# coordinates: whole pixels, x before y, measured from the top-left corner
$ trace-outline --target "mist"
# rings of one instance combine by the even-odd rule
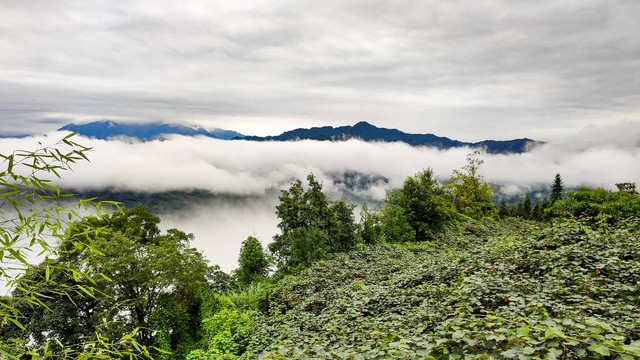
[[[265,246],[277,232],[275,209],[280,189],[287,188],[295,178],[303,179],[313,172],[331,198],[373,202],[383,199],[387,190],[401,186],[405,178],[430,167],[443,183],[448,179],[454,169],[460,169],[465,163],[466,155],[474,150],[467,148],[441,150],[424,147],[412,147],[403,143],[369,143],[356,140],[341,142],[298,141],[294,142],[272,142],[228,141],[202,137],[169,136],[161,140],[139,142],[128,139],[113,139],[108,141],[76,137],[74,141],[94,149],[87,154],[91,162],[78,162],[56,182],[61,187],[86,191],[104,189],[150,192],[181,190],[206,190],[214,194],[233,195],[243,201],[212,200],[189,209],[161,214],[163,229],[174,227],[195,235],[194,246],[203,251],[210,261],[229,271],[235,268],[241,242],[249,236],[256,236]],[[561,141],[540,145],[523,154],[494,155],[482,153],[483,165],[480,171],[486,180],[499,187],[502,196],[513,196],[549,186],[556,173],[560,173],[566,188],[585,186],[615,189],[615,183],[640,180],[640,122],[620,122],[609,126],[586,127],[580,132]],[[69,133],[53,132],[43,136],[0,139],[0,153],[6,154],[18,149],[29,150],[55,143]],[[345,181],[345,173],[353,183],[367,186],[354,186]]]

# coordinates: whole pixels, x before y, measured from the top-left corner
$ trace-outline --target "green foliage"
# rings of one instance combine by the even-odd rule
[[[76,251],[72,235],[60,245],[62,252],[57,259],[49,261],[39,267],[38,277],[46,277],[46,269],[50,267],[69,266],[83,271],[69,275],[62,274],[54,279],[56,287],[76,282],[82,291],[73,296],[66,296],[54,287],[46,287],[44,305],[62,319],[41,316],[42,309],[26,307],[20,308],[29,325],[23,336],[33,338],[41,346],[56,338],[64,347],[89,334],[95,325],[97,315],[106,310],[115,324],[107,330],[115,337],[136,330],[136,339],[145,346],[166,347],[173,352],[174,359],[182,357],[195,346],[199,338],[200,312],[199,288],[206,283],[207,265],[200,252],[188,246],[192,236],[175,229],[168,230],[166,234],[161,234],[158,226],[160,219],[140,207],[100,218],[85,219],[82,223],[75,224],[75,231],[82,231],[86,228],[101,228],[102,232],[91,240],[95,251],[101,253],[101,257],[91,257],[85,252]],[[85,268],[100,268],[101,277],[91,277]],[[65,296],[79,306],[65,306]],[[65,319],[74,319],[72,328]],[[120,306],[113,308],[114,303]]]
[[[207,281],[211,289],[218,293],[225,293],[231,290],[233,286],[233,280],[231,275],[226,273],[222,271],[219,265],[213,265],[212,267],[211,265],[207,274]]]
[[[272,286],[268,281],[264,281],[260,282],[255,282],[243,289],[235,291],[229,292],[227,296],[236,308],[241,309],[260,311],[266,312],[266,308],[268,304],[269,293],[270,293]]]
[[[523,214],[525,219],[529,219],[531,217],[532,205],[530,196],[527,195],[524,199],[523,204]]]
[[[454,217],[455,211],[449,199],[446,198],[444,189],[440,185],[432,170],[428,169],[407,178],[400,189],[388,192],[382,212],[383,222],[383,232],[386,236],[387,241],[400,241],[404,236],[396,237],[387,231],[396,232],[395,227],[389,226],[390,221],[402,230],[404,219],[415,234],[415,241],[424,241],[433,237],[434,233],[441,232]]]
[[[269,245],[269,249],[277,264],[279,273],[289,273],[305,267],[314,261],[326,258],[330,254],[348,251],[354,248],[357,244],[356,232],[357,228],[353,216],[354,205],[348,205],[343,200],[335,201],[330,201],[322,191],[322,186],[315,178],[313,174],[307,175],[308,189],[304,191],[301,180],[296,180],[288,190],[282,190],[279,203],[276,207],[276,213],[281,222],[277,225],[282,233],[274,236],[274,241]]]
[[[269,260],[265,254],[262,245],[257,238],[249,236],[242,244],[238,261],[239,265],[238,269],[235,270],[235,277],[237,282],[240,287],[244,287],[256,281],[261,281],[268,275],[269,265]]]
[[[479,158],[480,151],[475,151],[467,155],[467,164],[460,170],[454,170],[453,174],[449,180],[447,187],[454,199],[458,211],[475,219],[478,219],[484,216],[493,217],[497,214],[491,199],[496,190],[487,182],[483,180],[483,176],[480,173],[480,167],[485,161]]]
[[[193,350],[185,359],[192,360],[234,359],[239,355],[245,352],[246,347],[253,331],[253,317],[256,315],[254,310],[237,308],[233,303],[230,298],[220,295],[215,295],[212,304],[216,309],[202,320],[204,331],[204,349]]]
[[[556,175],[553,182],[551,190],[550,199],[551,203],[555,203],[557,201],[562,199],[563,187],[563,183],[560,174],[556,174]]]
[[[416,241],[416,230],[410,225],[403,208],[398,206],[384,206],[378,217],[379,222],[378,231],[379,237],[374,243],[403,243]]]
[[[619,191],[615,192],[603,189],[592,189],[584,187],[576,191],[567,192],[565,199],[557,201],[549,208],[546,211],[548,216],[556,218],[585,217],[594,221],[603,217],[606,221],[613,222],[622,219],[640,215],[640,196]]]
[[[108,330],[116,326],[108,311],[94,312],[92,321],[87,321],[87,316],[69,318],[51,310],[51,293],[59,297],[58,305],[66,310],[79,309],[96,302],[96,284],[93,279],[104,275],[96,264],[100,262],[101,254],[92,240],[104,231],[99,227],[85,227],[77,230],[72,222],[82,220],[81,213],[92,213],[99,218],[103,216],[104,210],[101,203],[93,203],[89,200],[80,200],[76,206],[63,207],[58,205],[58,200],[72,196],[64,193],[52,182],[77,161],[88,160],[86,153],[91,150],[71,140],[74,134],[70,134],[54,145],[43,147],[39,144],[35,150],[17,150],[10,154],[0,154],[4,167],[0,172],[0,278],[6,285],[5,291],[13,289],[12,293],[3,295],[0,300],[0,356],[7,359],[26,358],[70,358],[81,359],[150,356],[147,348],[137,343],[134,336],[136,331],[115,335]],[[73,340],[67,344],[37,339],[27,337],[30,319],[24,314],[27,310],[36,312],[43,323],[60,324],[66,333],[78,326],[89,326],[90,330],[77,337],[66,337]],[[58,263],[54,259],[67,256],[72,252],[82,252],[87,259],[91,259],[93,263],[76,264]],[[34,267],[30,264],[30,259],[35,253],[46,259],[41,265]],[[68,242],[69,248],[58,248],[57,243],[63,240]],[[83,299],[79,306],[73,299]]]
[[[573,358],[603,359],[615,356],[625,359],[640,357],[640,301],[638,295],[640,280],[640,219],[623,220],[614,226],[591,226],[585,222],[570,220],[545,228],[517,219],[509,219],[506,223],[482,222],[465,222],[459,233],[447,232],[441,236],[438,243],[426,242],[401,246],[374,246],[315,264],[298,276],[282,278],[271,291],[268,315],[254,314],[252,332],[241,359],[288,359],[321,358],[350,359],[494,358],[498,359]]]
[[[308,229],[302,228],[294,229],[291,233],[290,237],[291,245],[291,260],[287,266],[295,272],[310,266],[313,262],[324,259],[330,254],[329,238],[326,231],[318,228],[313,227]]]
[[[377,243],[380,237],[380,228],[378,224],[379,221],[376,213],[369,210],[368,206],[365,202],[362,206],[360,214],[361,221],[360,226],[358,230],[358,236],[362,243],[368,245],[372,245]]]

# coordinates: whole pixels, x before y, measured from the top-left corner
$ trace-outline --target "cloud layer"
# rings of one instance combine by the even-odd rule
[[[343,142],[321,142],[315,141],[281,142],[226,141],[202,137],[173,136],[163,141],[134,142],[119,140],[104,141],[79,137],[76,141],[93,149],[89,154],[91,162],[78,163],[58,183],[64,187],[83,190],[109,188],[148,192],[176,190],[204,189],[215,193],[241,195],[247,200],[230,203],[217,201],[190,211],[164,215],[164,227],[176,227],[196,234],[196,246],[204,250],[211,260],[227,270],[234,269],[240,244],[248,235],[257,235],[265,245],[277,231],[274,206],[277,202],[278,189],[286,188],[295,178],[303,179],[311,171],[323,182],[324,188],[333,198],[348,197],[381,201],[388,189],[400,187],[406,177],[428,167],[432,168],[442,181],[446,181],[454,169],[461,168],[470,149],[461,148],[442,151],[430,148],[412,147],[402,143],[367,143],[355,140]],[[481,155],[485,162],[481,171],[487,181],[500,186],[503,196],[511,196],[549,186],[556,173],[560,173],[566,187],[587,186],[614,189],[617,182],[633,181],[640,184],[640,123],[622,122],[613,126],[589,127],[559,143],[542,145],[527,153],[516,155]],[[35,149],[39,142],[44,146],[54,143],[68,133],[54,132],[47,135],[20,139],[0,139],[0,153],[6,154],[16,149]],[[345,172],[386,178],[389,182],[378,182],[369,188],[352,191],[333,181]]]

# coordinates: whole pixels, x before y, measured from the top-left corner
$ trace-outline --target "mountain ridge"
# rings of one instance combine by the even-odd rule
[[[424,146],[445,149],[460,147],[468,147],[482,149],[492,154],[523,153],[529,150],[533,146],[544,143],[527,138],[508,140],[485,140],[478,142],[465,142],[435,135],[430,133],[424,134],[413,134],[394,129],[378,127],[364,121],[352,125],[334,127],[329,126],[302,128],[286,131],[279,135],[261,137],[257,136],[245,136],[235,131],[229,130],[216,129],[209,131],[203,129],[164,123],[130,124],[123,124],[109,120],[105,120],[80,125],[69,124],[59,129],[76,132],[85,136],[104,140],[121,136],[125,136],[142,140],[149,140],[156,139],[168,134],[177,134],[187,136],[204,136],[226,140],[271,141],[294,141],[305,140],[328,141],[345,141],[351,139],[357,139],[368,142],[403,142],[412,146]]]
[[[354,138],[369,142],[377,141],[390,142],[403,142],[413,146],[426,146],[444,149],[468,146],[474,148],[483,148],[490,153],[522,153],[527,151],[530,147],[543,143],[527,138],[508,140],[485,140],[478,142],[464,142],[431,134],[411,134],[395,129],[380,128],[366,122],[362,121],[352,126],[330,127],[332,126],[315,127],[308,129],[303,128],[287,131],[279,135],[262,137],[256,136],[247,136],[240,138],[234,138],[234,140],[265,141],[288,141],[307,140],[330,141],[342,141]]]
[[[200,135],[220,139],[227,140],[244,136],[237,132],[229,130],[217,129],[209,131],[199,128],[195,128],[182,125],[162,123],[132,124],[123,124],[108,120],[103,120],[79,125],[73,124],[69,124],[59,129],[75,132],[88,137],[106,140],[113,137],[123,136],[132,137],[141,140],[152,140],[168,134],[175,134],[189,136],[196,136]]]

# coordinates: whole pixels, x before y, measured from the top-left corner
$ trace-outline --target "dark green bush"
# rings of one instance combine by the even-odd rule
[[[603,218],[609,222],[614,222],[622,219],[640,215],[640,196],[623,192],[617,191],[616,192],[603,189],[592,189],[584,187],[576,191],[567,192],[565,199],[556,201],[551,207],[545,210],[550,217],[555,218],[584,217],[593,221],[599,217]]]

